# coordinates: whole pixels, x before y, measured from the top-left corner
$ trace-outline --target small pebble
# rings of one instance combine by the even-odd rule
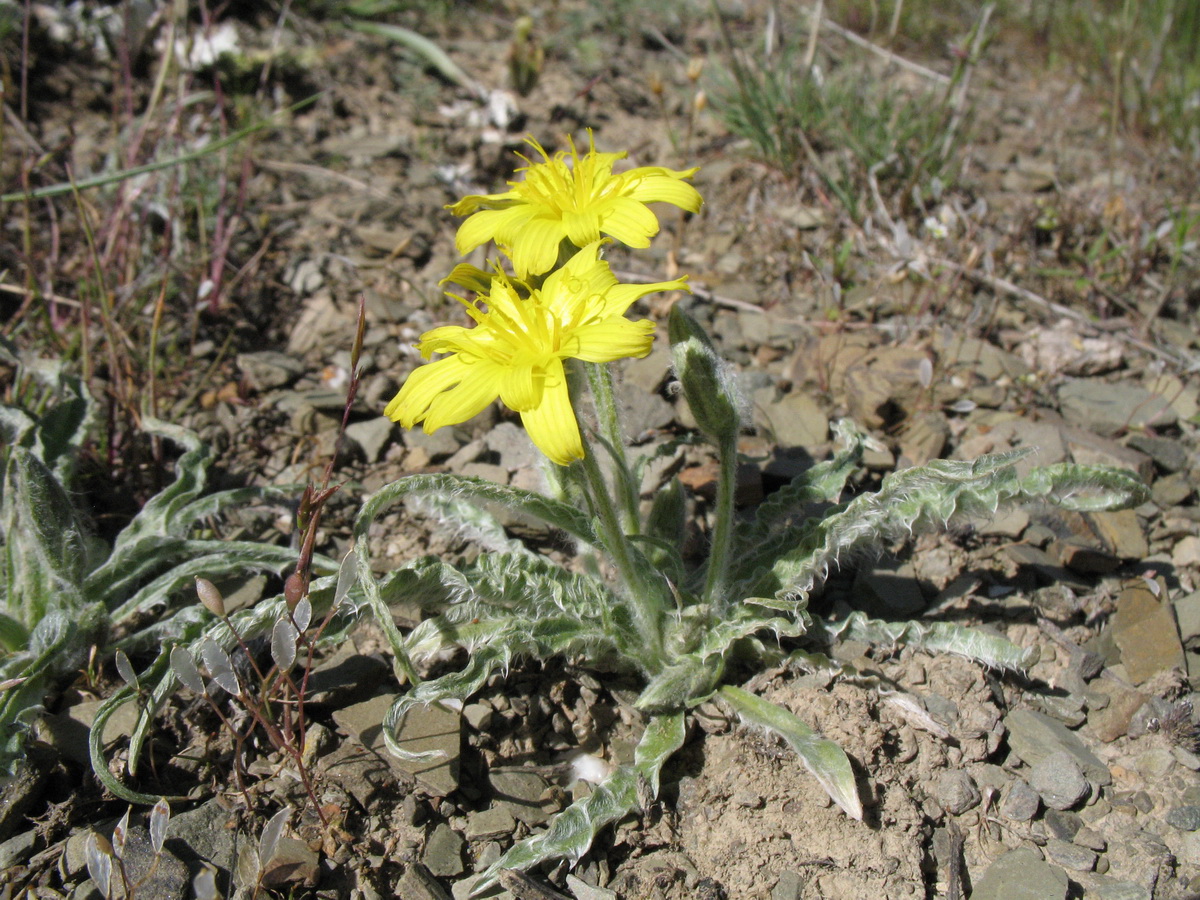
[[[971,776],[965,772],[956,770],[943,773],[939,778],[934,791],[937,802],[948,812],[954,815],[959,815],[977,806],[981,800],[981,795]]]
[[[1167,823],[1182,831],[1195,831],[1200,830],[1200,806],[1194,805],[1185,805],[1172,808],[1166,815]]]
[[[1088,795],[1089,784],[1080,767],[1071,754],[1063,750],[1050,754],[1032,766],[1029,773],[1029,784],[1041,797],[1048,808],[1059,810],[1067,810],[1077,805]]]
[[[1000,811],[1007,818],[1013,821],[1031,821],[1040,808],[1040,796],[1023,779],[1014,780],[1001,804]]]

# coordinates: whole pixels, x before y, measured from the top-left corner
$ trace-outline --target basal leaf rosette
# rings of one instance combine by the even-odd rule
[[[621,284],[598,254],[604,241],[595,240],[579,251],[567,263],[547,276],[541,287],[521,291],[498,265],[488,287],[471,301],[459,297],[475,327],[443,326],[425,333],[417,345],[424,358],[443,353],[445,357],[415,370],[384,412],[407,429],[421,423],[426,433],[471,419],[497,398],[519,414],[534,444],[555,464],[567,465],[585,454],[568,387],[564,361],[571,358],[601,364],[628,357],[641,358],[650,353],[655,325],[651,320],[630,321],[624,315],[635,300],[655,292],[687,288],[685,279],[647,284]]]
[[[569,151],[550,156],[534,138],[526,140],[541,158],[537,163],[521,155],[528,165],[517,170],[524,178],[509,183],[509,190],[493,194],[469,195],[449,207],[455,215],[468,216],[456,235],[457,250],[464,255],[491,239],[509,252],[518,278],[524,279],[550,271],[558,259],[560,244],[565,240],[579,248],[587,247],[606,235],[632,248],[646,248],[659,229],[658,217],[646,206],[652,202],[666,202],[693,213],[698,212],[703,202],[700,194],[688,181],[699,169],[673,170],[661,167],[638,167],[616,174],[612,167],[628,153],[598,153],[592,141],[588,153],[580,155],[572,140]]]

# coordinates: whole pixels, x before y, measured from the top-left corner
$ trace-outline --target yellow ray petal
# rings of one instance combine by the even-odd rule
[[[604,296],[603,312],[604,316],[616,316],[623,315],[636,300],[653,293],[675,290],[690,291],[686,276],[677,280],[666,282],[639,284],[618,284],[608,289]]]
[[[584,452],[580,434],[561,362],[555,359],[548,368],[548,377],[542,396],[542,402],[536,407],[521,414],[523,423],[533,443],[553,462],[559,465],[567,465],[571,462],[583,458]]]
[[[444,207],[457,216],[469,215],[481,209],[501,209],[521,200],[516,191],[510,190],[505,192],[482,195],[469,195],[464,197],[456,203]]]
[[[630,357],[643,358],[651,352],[655,327],[654,322],[650,320],[633,321],[617,316],[613,316],[577,329],[572,336],[572,347],[570,355],[588,362],[603,363]]]
[[[469,216],[460,226],[455,238],[456,248],[459,253],[465,255],[475,248],[493,239],[499,243],[503,242],[502,234],[518,226],[529,219],[536,211],[526,204],[518,204],[504,209],[483,209]]]
[[[429,434],[444,426],[462,423],[476,416],[497,397],[498,366],[485,360],[462,366],[465,374],[457,386],[440,393],[433,398],[424,419],[424,431]]]
[[[407,429],[424,419],[433,400],[444,391],[451,389],[467,376],[470,368],[456,355],[419,367],[410,374],[401,389],[384,410],[384,414]]]
[[[699,210],[703,202],[702,197],[694,186],[680,179],[689,178],[698,170],[694,168],[680,172],[654,167],[648,167],[627,173],[630,185],[623,194],[627,197],[643,203],[656,202],[666,202],[694,213]]]
[[[539,216],[522,223],[520,229],[508,229],[498,236],[498,242],[508,245],[517,276],[523,278],[548,271],[558,259],[559,246],[566,233],[560,220]]]
[[[507,406],[516,411],[523,412],[534,408],[541,402],[546,377],[543,368],[529,364],[510,364],[500,373],[497,385],[500,397]]]
[[[642,203],[626,197],[614,198],[602,218],[600,230],[632,248],[644,248],[649,246],[650,238],[658,232],[659,226],[656,216]]]

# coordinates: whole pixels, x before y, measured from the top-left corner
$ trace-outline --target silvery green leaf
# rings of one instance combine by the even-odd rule
[[[783,737],[838,806],[852,818],[861,821],[863,812],[852,767],[844,751],[835,743],[819,735],[791,712],[741,689],[728,685],[720,687],[719,695],[729,702],[745,722]]]
[[[260,837],[257,854],[261,869],[265,868],[274,858],[285,827],[291,816],[291,810],[286,807],[277,812],[266,824]]]
[[[171,649],[170,660],[171,670],[178,680],[198,695],[204,695],[206,691],[204,681],[190,652],[182,647],[177,646]]]
[[[114,621],[122,621],[157,606],[168,605],[173,597],[183,595],[193,584],[197,576],[213,578],[256,571],[281,572],[295,565],[298,554],[289,548],[243,541],[182,541],[178,550],[189,557],[185,561],[177,563],[120,603],[112,611]],[[103,596],[115,598],[115,593],[111,589],[102,591]],[[162,569],[161,560],[156,568]]]
[[[337,580],[333,598],[333,606],[337,607],[348,601],[351,588],[358,582],[358,564],[353,550],[348,550],[339,566]]]
[[[235,880],[237,887],[248,894],[258,885],[262,869],[258,852],[249,844],[243,844],[239,850],[235,865]]]
[[[39,560],[48,568],[53,577],[66,585],[79,585],[83,577],[83,566],[87,553],[82,527],[67,493],[49,468],[32,452],[20,445],[10,448],[5,493],[13,492],[13,501],[20,505],[16,515],[20,525],[15,530],[10,522],[6,527],[6,540],[10,541],[19,538],[30,543]],[[60,600],[48,596],[42,599],[43,607]]]
[[[207,637],[199,642],[200,653],[211,678],[222,688],[233,696],[240,695],[240,686],[228,653],[211,638]]]
[[[750,548],[780,522],[803,511],[810,504],[820,502],[836,502],[840,497],[848,480],[861,463],[866,436],[847,418],[834,423],[833,429],[837,438],[845,446],[831,459],[817,464],[796,476],[786,485],[766,498],[755,511],[754,525],[743,532],[746,546]]]
[[[999,506],[1036,499],[1050,501],[1075,509],[1107,509],[1142,502],[1147,490],[1135,476],[1120,470],[1064,464],[1034,470],[1021,478],[1016,467],[1028,450],[986,456],[970,462],[941,460],[886,475],[879,492],[863,494],[823,518],[810,520],[792,534],[794,545],[775,560],[770,570],[750,577],[743,594],[768,594],[805,595],[836,564],[860,551],[873,549],[899,538],[943,528],[962,517],[994,515]]]
[[[136,690],[140,686],[137,675],[125,652],[121,650],[117,650],[114,655],[115,665],[119,675],[125,683]]]
[[[313,609],[312,604],[309,598],[305,595],[297,604],[292,614],[292,618],[297,628],[301,633],[307,630],[311,622]]]
[[[359,31],[384,37],[396,42],[414,53],[449,81],[472,92],[478,97],[485,97],[487,92],[447,55],[437,44],[414,31],[400,26],[370,21],[352,20],[349,27]]]
[[[922,648],[931,652],[949,652],[975,660],[991,667],[1013,671],[1023,671],[1029,667],[1034,651],[1022,649],[1004,637],[953,623],[941,622],[888,622],[868,618],[863,612],[855,612],[843,620],[835,622],[823,622],[818,626],[833,640],[851,640],[883,645],[906,645]]]
[[[709,697],[718,686],[724,673],[724,658],[718,655],[706,660],[690,656],[668,667],[651,678],[635,704],[636,708],[652,714],[672,713],[693,706]]]
[[[518,842],[489,867],[472,889],[471,896],[478,896],[496,883],[502,870],[509,869],[523,871],[545,860],[560,859],[576,862],[587,852],[600,829],[637,808],[639,782],[649,783],[656,797],[662,764],[682,745],[686,732],[683,713],[653,717],[635,751],[635,765],[619,767],[587,796],[575,802],[551,821],[547,830]]]
[[[592,527],[590,517],[576,508],[533,492],[496,484],[483,479],[447,474],[425,474],[406,476],[381,488],[363,505],[355,524],[355,538],[359,541],[365,540],[370,526],[380,512],[407,496],[426,493],[464,498],[477,502],[495,503],[514,512],[523,513],[561,530],[592,546],[598,542]]]
[[[497,518],[485,509],[474,503],[449,495],[427,493],[414,496],[412,503],[415,509],[453,530],[460,539],[474,543],[485,551],[531,554],[522,541],[509,538],[504,527]]]
[[[131,808],[127,807],[125,813],[115,826],[111,843],[113,856],[121,860],[124,856],[124,851],[128,835],[129,823]]]
[[[161,854],[164,846],[167,828],[170,817],[170,808],[166,797],[160,797],[152,809],[149,818],[149,834],[152,847],[156,855]]]
[[[285,672],[290,671],[295,661],[297,652],[298,631],[288,618],[280,618],[276,623],[272,632],[271,643],[271,651],[272,659],[281,671]]]
[[[93,833],[88,836],[85,846],[86,861],[89,875],[104,898],[108,898],[111,894],[111,885],[112,863],[111,846],[105,838],[97,833]]]

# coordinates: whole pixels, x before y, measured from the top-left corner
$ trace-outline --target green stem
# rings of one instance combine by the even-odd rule
[[[720,438],[718,453],[720,467],[717,493],[714,530],[704,590],[704,598],[712,607],[715,615],[720,618],[726,610],[728,602],[728,581],[734,522],[738,461],[736,431]]]
[[[637,489],[634,484],[625,453],[625,441],[610,366],[602,364],[588,363],[584,365],[598,420],[600,433],[611,452],[617,471],[614,472],[622,526],[626,534],[638,534],[640,530]]]
[[[654,573],[636,562],[632,546],[622,528],[608,487],[591,446],[585,443],[585,455],[579,466],[586,480],[585,488],[591,497],[594,510],[599,518],[602,542],[619,574],[646,652],[646,658],[640,661],[647,672],[655,672],[661,668],[663,658],[662,615],[665,609],[664,597],[665,591],[660,578],[656,581]]]

